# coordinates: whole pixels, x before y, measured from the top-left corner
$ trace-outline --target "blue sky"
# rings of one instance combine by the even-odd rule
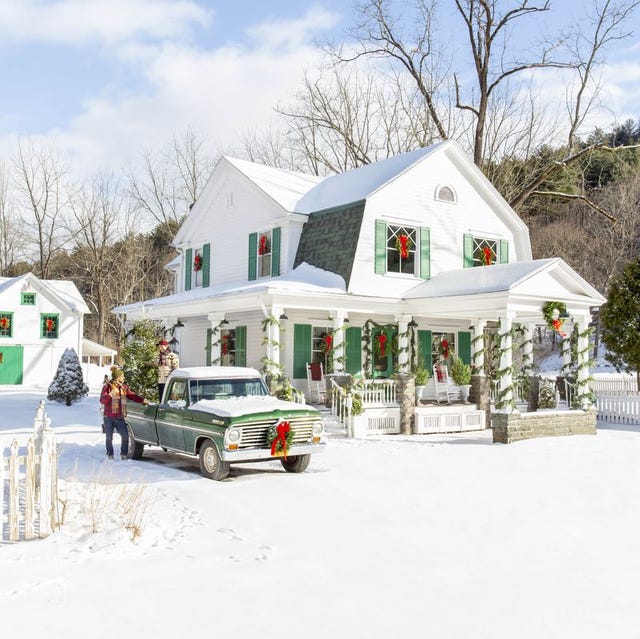
[[[273,116],[273,105],[291,100],[307,68],[315,68],[321,58],[314,41],[332,36],[340,38],[352,19],[352,0],[235,0],[0,0],[0,61],[3,71],[3,99],[0,108],[0,149],[6,153],[17,136],[41,136],[54,141],[84,166],[117,169],[127,164],[142,149],[162,146],[172,135],[191,127],[204,133],[213,144],[224,149],[233,148],[239,132],[263,129]],[[637,35],[621,44],[605,75],[610,113],[604,113],[602,124],[627,117],[640,118],[640,67],[635,63],[639,50]],[[582,0],[554,0],[565,15],[584,6]]]

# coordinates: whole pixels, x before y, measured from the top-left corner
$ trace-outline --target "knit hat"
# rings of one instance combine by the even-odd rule
[[[168,342],[164,339],[159,342],[159,346],[167,346],[168,344]]]
[[[124,376],[124,371],[120,368],[116,366],[112,366],[111,369],[111,376],[113,380],[117,380],[119,378],[123,378]]]

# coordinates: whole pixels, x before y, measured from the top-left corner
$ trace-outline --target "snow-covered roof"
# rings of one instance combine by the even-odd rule
[[[88,307],[76,286],[71,280],[41,280],[31,272],[11,278],[0,278],[0,293],[5,291],[14,286],[19,286],[22,290],[31,287],[44,293],[48,293],[55,301],[59,305],[67,308],[71,311],[86,314],[91,313]]]
[[[165,270],[175,271],[176,270],[180,268],[182,261],[182,256],[180,253],[170,261],[164,266]]]
[[[297,203],[309,190],[322,181],[322,177],[315,176],[267,166],[244,160],[225,156],[228,161],[275,201],[287,211],[294,211]]]
[[[472,268],[465,268],[441,272],[429,280],[418,285],[405,294],[405,299],[410,299],[472,295],[478,295],[510,291],[529,280],[545,272],[560,270],[564,275],[572,278],[583,294],[593,297],[595,303],[604,302],[604,298],[587,282],[572,269],[560,258],[543,259]]]
[[[294,211],[307,214],[363,200],[419,162],[447,142],[442,142],[389,158],[335,175],[326,178],[306,193],[297,203]]]
[[[82,342],[82,356],[115,356],[117,352],[115,349],[112,349],[93,341],[83,337]]]
[[[234,295],[240,293],[265,291],[278,292],[297,292],[346,294],[346,284],[342,277],[334,273],[317,268],[306,263],[302,263],[288,274],[277,277],[253,281],[240,284],[221,286],[201,287],[167,296],[120,306],[113,309],[113,313],[126,313],[143,307],[148,308],[211,298]]]

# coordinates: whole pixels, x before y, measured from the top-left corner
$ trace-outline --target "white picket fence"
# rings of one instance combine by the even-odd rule
[[[45,537],[52,533],[59,525],[57,513],[57,448],[53,431],[50,428],[50,420],[46,415],[42,400],[35,413],[33,434],[28,440],[25,454],[20,454],[19,444],[15,438],[8,448],[4,448],[0,460],[0,540],[18,541]]]
[[[613,373],[598,373],[592,375],[592,380],[590,384],[591,389],[596,395],[600,394],[613,395],[628,395],[638,392],[637,379],[635,374]]]

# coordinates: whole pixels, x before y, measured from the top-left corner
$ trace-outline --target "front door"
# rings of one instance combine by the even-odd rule
[[[19,385],[23,383],[23,345],[5,346],[0,345],[0,385]]]
[[[373,365],[372,378],[387,378],[391,377],[397,365],[397,327],[386,327],[377,329],[372,332],[373,342],[372,346],[373,356]]]

